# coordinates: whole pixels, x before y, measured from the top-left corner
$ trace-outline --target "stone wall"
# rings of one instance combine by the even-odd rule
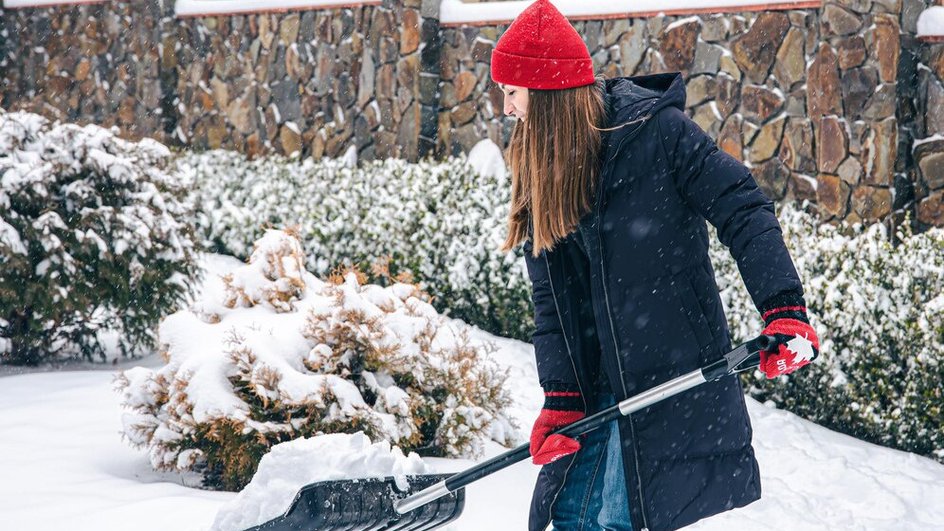
[[[159,2],[112,2],[105,4],[89,4],[66,8],[0,10],[0,107],[10,110],[24,109],[66,121],[87,122],[119,127],[131,136],[151,136],[163,140],[164,124],[162,112],[166,107],[163,95],[159,47],[163,18],[162,8]]]
[[[0,106],[9,109],[28,109],[65,120],[118,126],[131,136],[151,136],[168,143],[187,145],[197,149],[225,147],[251,153],[274,152],[307,156],[340,156],[353,144],[363,158],[401,157],[413,160],[432,151],[436,136],[438,47],[419,44],[438,40],[436,19],[422,20],[420,0],[385,0],[381,6],[174,19],[171,2],[111,2],[98,5],[0,11],[9,37],[1,64]]]
[[[444,156],[467,151],[485,137],[504,147],[514,123],[502,116],[502,94],[489,80],[491,50],[507,26],[439,27],[438,0],[383,0],[383,4],[335,9],[175,19],[172,0],[151,2],[117,1],[94,5],[0,11],[0,107],[23,108],[64,120],[116,125],[131,136],[145,136],[198,149],[224,147],[254,154],[270,152],[337,157],[354,145],[360,158]],[[944,44],[923,43],[914,37],[916,16],[930,0],[828,0],[821,9],[578,21],[575,25],[590,49],[597,72],[608,77],[681,70],[688,83],[687,113],[729,153],[751,167],[760,185],[773,197],[813,200],[826,220],[899,220],[909,212],[923,225],[944,225],[944,136],[944,93]]]
[[[763,189],[774,198],[808,199],[817,202],[825,219],[882,220],[891,213],[895,191],[895,163],[898,144],[898,125],[895,115],[898,55],[899,5],[892,0],[855,0],[841,4],[827,3],[822,10],[777,11],[691,17],[666,17],[575,22],[590,51],[597,71],[609,77],[680,70],[686,77],[688,89],[687,113],[716,139],[720,147],[749,166]],[[495,40],[506,28],[502,27],[443,28],[442,77],[439,152],[444,155],[468,150],[477,140],[486,136],[504,146],[512,125],[501,116],[501,93],[488,83],[488,63]]]

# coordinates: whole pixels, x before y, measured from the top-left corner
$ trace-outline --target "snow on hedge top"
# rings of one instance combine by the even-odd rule
[[[428,467],[415,452],[405,456],[400,449],[384,441],[373,443],[361,432],[353,434],[330,434],[295,440],[273,446],[260,462],[258,469],[251,482],[232,500],[219,509],[211,529],[215,531],[238,531],[262,524],[284,513],[289,507],[299,489],[309,484],[322,481],[349,479],[395,477],[399,488],[405,490],[408,486],[406,476],[429,473]]]
[[[917,37],[944,36],[944,6],[931,6],[921,13],[917,22]]]
[[[568,18],[591,18],[618,15],[630,15],[638,13],[656,13],[668,11],[677,12],[716,8],[732,8],[773,4],[783,5],[783,0],[680,0],[671,4],[663,0],[610,0],[606,2],[588,2],[584,0],[555,0],[551,2]],[[442,0],[440,11],[440,23],[445,24],[455,24],[511,21],[532,3],[532,0],[467,3],[462,0]]]
[[[507,175],[507,168],[505,164],[504,157],[500,147],[489,139],[484,139],[476,144],[468,154],[469,163],[476,172],[484,176],[491,176],[502,182],[506,181]]]

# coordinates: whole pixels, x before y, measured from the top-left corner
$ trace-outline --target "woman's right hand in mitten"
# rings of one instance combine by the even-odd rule
[[[557,434],[548,436],[549,433],[561,427],[579,420],[584,417],[583,408],[583,401],[580,392],[555,386],[555,388],[545,390],[545,404],[533,426],[530,439],[530,453],[535,464],[544,465],[580,450],[580,443],[573,438]]]

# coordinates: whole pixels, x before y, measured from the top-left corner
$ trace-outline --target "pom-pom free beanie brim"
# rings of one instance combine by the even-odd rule
[[[585,44],[571,24],[549,0],[537,0],[518,16],[499,40],[492,54],[491,65],[491,77],[497,83],[525,87],[531,89],[564,89],[592,84],[595,80],[592,60]]]

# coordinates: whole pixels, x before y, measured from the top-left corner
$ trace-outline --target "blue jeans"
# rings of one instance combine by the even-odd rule
[[[552,527],[555,531],[632,531],[622,460],[621,441],[616,420],[581,437],[581,447],[565,478],[564,484],[551,509]],[[600,408],[614,404],[615,400],[612,395],[601,394]]]

